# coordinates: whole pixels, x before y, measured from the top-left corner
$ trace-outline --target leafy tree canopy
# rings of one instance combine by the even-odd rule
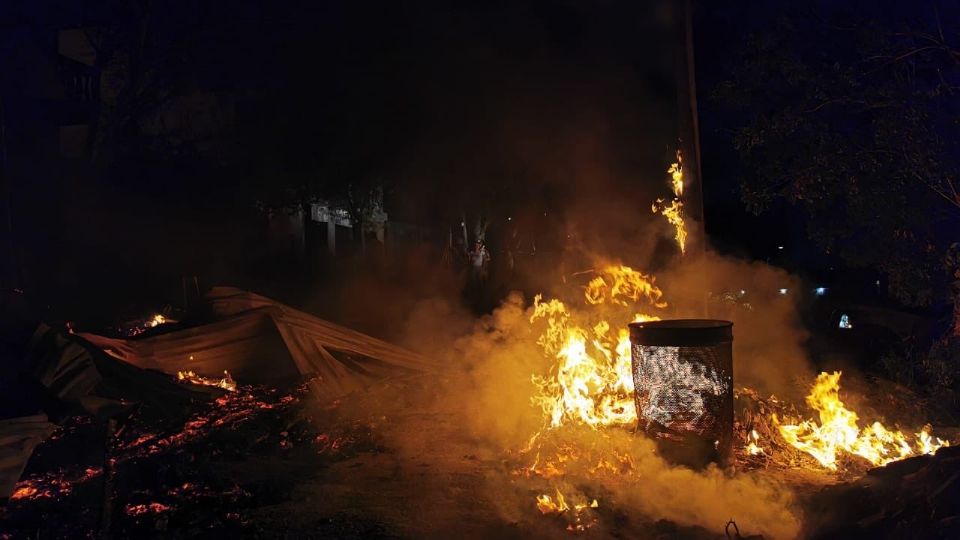
[[[890,293],[906,304],[923,306],[944,297],[944,252],[960,235],[960,185],[957,180],[958,107],[960,103],[960,28],[940,22],[945,14],[932,7],[913,20],[894,10],[882,12],[875,6],[867,9],[795,12],[783,17],[773,26],[745,37],[741,54],[727,79],[714,90],[715,96],[735,120],[733,143],[749,170],[741,184],[742,199],[753,212],[761,213],[777,200],[785,200],[806,210],[810,237],[826,252],[839,256],[853,267],[873,267],[888,276]]]

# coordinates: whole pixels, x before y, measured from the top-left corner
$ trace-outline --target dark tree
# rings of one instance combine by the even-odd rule
[[[960,84],[960,37],[957,26],[940,22],[948,16],[933,6],[911,19],[895,10],[865,9],[796,11],[781,18],[775,26],[746,37],[741,55],[728,80],[715,89],[714,96],[735,114],[734,145],[750,171],[742,180],[742,200],[758,214],[780,199],[801,207],[808,214],[809,235],[824,251],[838,256],[854,267],[873,267],[888,277],[890,293],[907,305],[922,306],[946,299],[948,280],[957,269],[944,267],[947,248],[960,238],[960,202],[957,155]],[[960,318],[953,328],[960,336]]]

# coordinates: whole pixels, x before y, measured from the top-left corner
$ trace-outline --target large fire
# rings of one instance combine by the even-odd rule
[[[637,313],[631,317],[623,308],[644,299],[653,308],[667,307],[661,299],[663,293],[655,284],[653,278],[626,266],[608,266],[586,286],[584,297],[586,305],[602,305],[619,306],[622,313],[613,327],[606,319],[595,319],[570,309],[557,298],[545,302],[539,294],[535,299],[531,323],[544,319],[547,327],[537,341],[547,356],[558,361],[548,377],[534,375],[533,380],[538,390],[532,401],[542,409],[549,428],[556,428],[568,422],[582,423],[593,427],[634,424],[637,418],[633,395],[634,385],[632,376],[630,345],[627,322],[657,320],[657,316]]]
[[[824,373],[818,376],[806,400],[807,404],[818,413],[819,421],[805,420],[797,424],[786,424],[778,425],[780,433],[789,444],[808,453],[824,466],[832,470],[837,470],[838,455],[842,452],[861,457],[877,467],[894,461],[921,454],[930,454],[950,443],[931,436],[926,427],[916,434],[913,446],[901,431],[890,431],[879,422],[875,422],[863,429],[859,428],[858,415],[846,407],[839,397],[839,380],[842,372]]]
[[[658,320],[657,316],[636,312],[635,304],[642,303],[647,308],[661,309],[666,307],[661,289],[656,286],[654,278],[623,265],[610,265],[598,273],[584,288],[583,309],[572,309],[558,299],[545,300],[539,295],[535,298],[530,323],[546,322],[537,342],[546,356],[556,361],[548,376],[534,375],[532,380],[537,389],[531,401],[543,411],[546,432],[567,426],[582,425],[595,429],[615,425],[633,425],[637,422],[631,361],[630,342],[626,324],[632,321]],[[630,456],[596,454],[586,449],[545,441],[544,431],[532,436],[521,453],[536,454],[533,463],[522,469],[522,474],[552,478],[564,476],[567,465],[577,462],[589,463],[595,473],[611,472],[616,475],[629,468]],[[599,506],[597,501],[570,505],[560,490],[555,488],[555,495],[543,494],[536,498],[537,508],[543,513],[563,514],[569,521],[568,530],[581,531],[586,527],[582,513]]]
[[[620,478],[632,474],[634,460],[631,455],[580,441],[575,433],[579,429],[595,430],[616,426],[635,426],[638,419],[635,403],[630,341],[627,326],[630,321],[659,320],[657,313],[668,306],[654,277],[622,265],[610,265],[597,272],[584,288],[582,301],[574,305],[555,299],[535,298],[529,322],[542,326],[537,342],[545,356],[553,361],[550,373],[531,376],[536,389],[531,402],[543,413],[544,429],[532,435],[520,454],[530,457],[531,461],[514,474],[556,481],[575,471]],[[857,414],[847,408],[839,398],[839,373],[823,373],[816,380],[806,402],[819,413],[819,421],[807,420],[788,425],[772,419],[784,441],[816,458],[823,466],[836,471],[840,452],[858,456],[877,466],[911,456],[932,453],[949,443],[931,436],[926,427],[910,439],[899,431],[891,431],[878,422],[863,429],[859,427]],[[549,491],[536,497],[536,506],[542,513],[563,515],[575,530],[581,530],[581,513],[588,514],[595,504],[582,502],[573,505],[558,487],[552,486]],[[771,441],[761,441],[759,433],[753,428],[746,435],[741,451],[744,456],[770,456],[783,446]],[[575,494],[579,500],[590,501],[584,494]]]

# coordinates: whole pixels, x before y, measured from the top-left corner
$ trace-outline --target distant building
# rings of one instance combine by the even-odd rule
[[[346,210],[334,206],[326,202],[312,204],[310,218],[313,226],[321,235],[325,240],[324,246],[329,254],[335,256],[337,249],[337,240],[339,236],[341,245],[346,241],[352,243],[353,233],[353,225]]]

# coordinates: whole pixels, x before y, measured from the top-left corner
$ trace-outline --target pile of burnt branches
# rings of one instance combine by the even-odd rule
[[[253,509],[284,500],[291,484],[325,461],[344,459],[368,443],[368,436],[348,425],[333,433],[303,413],[304,387],[285,392],[272,388],[247,386],[209,402],[197,402],[193,410],[178,418],[151,414],[146,408],[136,411],[119,423],[103,424],[86,415],[70,418],[45,442],[37,448],[5,508],[0,507],[0,538],[186,537],[207,536],[258,537],[262,532],[249,516]],[[274,463],[310,463],[291,475],[287,466],[269,482],[255,481],[243,472]]]
[[[789,445],[780,435],[776,424],[773,420],[774,416],[781,419],[797,417],[798,414],[794,406],[772,396],[764,398],[755,390],[745,387],[735,389],[734,464],[738,470],[752,470],[771,466],[785,469],[801,467],[815,469],[821,468],[811,456]],[[757,448],[752,453],[746,449],[751,442]]]

